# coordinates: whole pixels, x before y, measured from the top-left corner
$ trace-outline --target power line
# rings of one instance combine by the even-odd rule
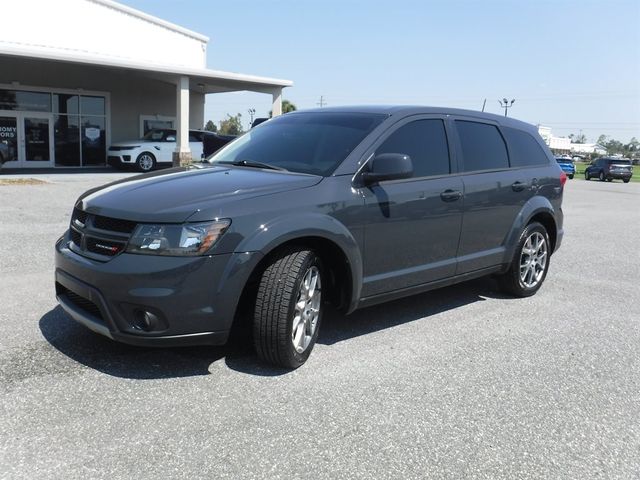
[[[317,104],[321,108],[326,105],[326,102],[324,101],[324,97],[322,94],[319,101]]]

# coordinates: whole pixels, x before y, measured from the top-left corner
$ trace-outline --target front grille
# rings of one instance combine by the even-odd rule
[[[125,243],[113,241],[91,237],[87,237],[86,244],[86,250],[93,253],[110,256],[114,256],[123,251],[125,247]]]
[[[69,235],[71,241],[70,248],[77,253],[101,261],[108,261],[109,257],[113,257],[123,252],[130,237],[138,223],[132,221],[91,214],[76,208],[73,212]]]
[[[85,212],[76,208],[75,208],[73,212],[72,219],[72,224],[74,220],[78,220],[81,224],[85,225],[88,214]]]
[[[137,224],[135,222],[107,217],[96,215],[93,219],[93,226],[100,229],[105,230],[118,232],[125,233],[132,233]]]
[[[81,235],[78,231],[71,227],[70,232],[70,236],[71,240],[77,247],[81,247]]]
[[[90,300],[70,290],[59,283],[56,283],[56,291],[59,296],[63,296],[72,303],[79,308],[87,313],[100,320],[104,320],[102,314],[98,306]]]

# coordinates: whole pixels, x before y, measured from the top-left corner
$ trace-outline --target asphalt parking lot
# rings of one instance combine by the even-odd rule
[[[318,343],[306,366],[290,373],[261,365],[248,347],[238,343],[222,348],[146,349],[119,345],[92,333],[67,319],[55,302],[53,287],[53,243],[66,227],[74,200],[84,190],[125,174],[38,175],[47,184],[0,186],[0,478],[52,479],[121,478],[600,478],[640,478],[640,257],[637,248],[640,237],[640,184],[568,181],[564,203],[566,235],[562,248],[552,259],[550,273],[540,293],[529,299],[511,299],[500,294],[491,280],[475,281],[361,311],[346,318],[331,314],[324,322]]]

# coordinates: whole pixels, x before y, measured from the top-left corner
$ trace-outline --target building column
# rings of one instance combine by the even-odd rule
[[[278,88],[272,91],[272,118],[282,114],[282,88]]]
[[[183,76],[178,79],[176,91],[176,148],[172,156],[173,166],[182,166],[190,164],[192,159],[191,152],[189,146],[189,77]]]

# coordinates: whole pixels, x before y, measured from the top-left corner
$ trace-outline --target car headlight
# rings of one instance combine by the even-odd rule
[[[126,251],[130,253],[173,256],[196,256],[206,254],[227,229],[231,223],[231,219],[221,219],[216,221],[176,225],[170,224],[142,224],[138,225],[129,241]]]

